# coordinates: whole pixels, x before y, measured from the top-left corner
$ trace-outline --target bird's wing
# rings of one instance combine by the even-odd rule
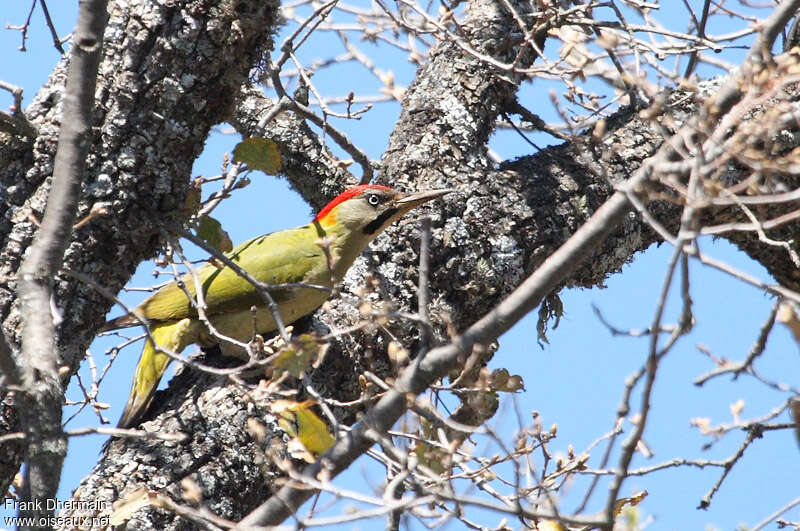
[[[330,285],[330,281],[320,280],[320,269],[327,269],[324,251],[316,242],[316,237],[311,235],[311,227],[306,226],[282,231],[251,239],[237,246],[226,255],[260,281],[269,284],[277,284],[297,282],[317,282]],[[263,300],[253,285],[229,268],[208,263],[197,269],[197,273],[204,292],[208,315],[245,310],[254,305],[263,305]],[[168,321],[196,316],[196,311],[182,288],[174,281],[164,287],[140,305],[136,310],[150,322]],[[186,273],[181,279],[188,292],[195,296],[195,282],[191,274]],[[273,290],[271,294],[277,303],[289,296],[289,290]]]

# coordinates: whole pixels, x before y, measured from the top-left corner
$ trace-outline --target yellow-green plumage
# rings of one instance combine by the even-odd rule
[[[303,283],[332,287],[332,277],[322,247],[316,243],[318,237],[311,237],[312,225],[274,233],[243,242],[226,255],[260,281],[268,284]],[[243,341],[251,339],[254,333],[268,333],[277,329],[272,313],[265,307],[261,296],[251,283],[227,267],[218,267],[212,263],[207,263],[196,270],[199,283],[203,288],[206,314],[220,335]],[[196,299],[196,281],[188,272],[181,279],[182,288],[177,282],[170,283],[141,304],[135,311],[150,323],[153,338],[163,349],[178,353],[194,342],[208,347],[218,341],[197,318],[197,311],[183,289]],[[171,359],[167,354],[157,351],[148,339],[137,367],[129,403],[119,423],[119,427],[130,427],[146,407]],[[328,297],[328,291],[311,288],[276,289],[270,293],[278,306],[282,320],[288,324],[318,308]],[[255,329],[251,309],[257,307]]]
[[[148,338],[136,368],[130,396],[126,409],[118,424],[119,427],[130,427],[140,412],[146,408],[159,381],[170,361],[169,355],[157,352],[152,341]],[[183,343],[187,337],[183,332],[192,323],[188,318],[178,321],[171,321],[151,326],[151,334],[156,343],[165,349],[175,352],[179,352],[187,345]]]
[[[273,233],[250,240],[236,247],[226,255],[260,281],[267,284],[302,283],[315,284],[331,287],[332,281],[325,254],[311,225]],[[205,295],[206,312],[210,315],[249,312],[252,305],[263,305],[263,300],[251,283],[229,268],[208,263],[197,269],[197,275]],[[197,316],[196,310],[178,283],[170,283],[138,307],[141,314],[150,321],[165,321]],[[327,291],[309,288],[274,290],[271,294],[277,303],[306,296],[318,301],[317,307],[327,298]],[[194,279],[191,274],[185,274],[182,278],[183,285],[192,296],[196,295]]]
[[[268,285],[302,283],[330,288],[340,280],[366,245],[388,225],[416,206],[442,195],[448,191],[424,192],[407,196],[383,186],[361,186],[348,190],[329,204],[311,224],[258,237],[240,244],[226,255],[260,281]],[[205,312],[218,334],[243,342],[249,341],[255,333],[265,334],[276,330],[274,317],[253,285],[229,268],[207,263],[196,270],[206,308]],[[176,281],[166,285],[136,308],[135,313],[148,322],[153,340],[163,349],[178,353],[190,344],[213,345],[219,341],[199,318],[195,307],[186,292],[196,299],[195,279],[190,272],[181,277],[181,286]],[[118,425],[125,428],[135,425],[148,406],[160,379],[170,361],[169,356],[157,350],[148,338],[136,370],[129,400]],[[287,324],[313,312],[329,297],[329,291],[310,287],[270,289],[283,321]],[[139,319],[129,314],[107,322],[103,330],[138,325]],[[256,306],[255,326],[251,309]]]

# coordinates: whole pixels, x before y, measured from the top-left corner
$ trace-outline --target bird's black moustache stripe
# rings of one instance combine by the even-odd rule
[[[392,217],[398,212],[399,212],[399,208],[389,208],[377,217],[363,228],[363,233],[370,235],[374,234]]]

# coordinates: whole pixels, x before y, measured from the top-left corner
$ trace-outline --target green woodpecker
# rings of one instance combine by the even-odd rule
[[[225,254],[261,282],[268,284],[301,283],[331,287],[342,278],[370,241],[392,223],[417,206],[446,194],[451,190],[424,191],[407,195],[382,185],[362,185],[347,189],[324,207],[310,224],[261,236],[242,243]],[[207,316],[219,334],[242,341],[249,341],[255,332],[263,334],[275,331],[277,327],[273,316],[252,284],[227,267],[207,263],[195,271],[203,288]],[[209,346],[218,342],[198,317],[196,308],[186,294],[195,295],[195,277],[187,273],[178,281],[166,285],[137,307],[135,313],[148,322],[153,340],[163,349],[178,353],[191,344]],[[168,355],[157,351],[152,341],[147,339],[136,369],[129,400],[117,426],[130,428],[137,423],[148,407],[158,384],[171,359]],[[277,304],[283,322],[288,324],[315,311],[328,297],[328,291],[310,287],[272,289],[271,295]],[[132,313],[107,321],[101,330],[110,330],[141,324]],[[256,306],[255,321],[251,309]]]

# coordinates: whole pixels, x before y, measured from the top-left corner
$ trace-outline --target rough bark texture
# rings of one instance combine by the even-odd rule
[[[519,80],[465,52],[451,41],[438,44],[404,97],[402,113],[382,162],[381,180],[406,190],[451,186],[458,192],[425,209],[433,218],[432,315],[438,325],[449,321],[460,330],[484,313],[570,235],[611,194],[612,182],[634,172],[660,145],[664,136],[633,110],[620,111],[609,123],[609,133],[597,144],[590,136],[496,167],[486,155],[486,142],[503,107],[513,99]],[[229,117],[240,131],[251,134],[268,105],[244,85],[250,67],[257,63],[276,21],[275,5],[258,1],[257,0],[132,2],[114,7],[106,39],[108,50],[100,73],[96,138],[86,178],[81,215],[98,201],[108,202],[113,215],[96,220],[77,233],[67,255],[67,266],[86,273],[113,291],[122,287],[139,261],[153,254],[158,247],[160,227],[180,221],[180,210],[192,163],[211,125]],[[268,396],[189,370],[173,381],[143,429],[189,432],[188,443],[115,441],[73,496],[77,500],[113,500],[142,486],[181,498],[180,480],[189,477],[202,487],[205,506],[223,518],[236,520],[271,493],[277,470],[263,459],[265,447],[281,455],[282,437],[267,407]],[[62,64],[27,113],[40,134],[31,145],[10,140],[0,147],[0,160],[9,162],[0,173],[6,196],[0,230],[4,236],[1,274],[13,275],[35,228],[28,214],[41,215],[58,124],[58,96],[63,85]],[[345,291],[355,291],[369,270],[380,280],[376,297],[407,309],[415,309],[417,239],[413,222],[389,229],[356,264],[345,280]],[[347,173],[320,157],[323,148],[298,119],[284,114],[268,133],[281,145],[285,174],[316,207],[346,184]],[[312,379],[323,394],[342,400],[354,399],[360,391],[357,376],[366,368],[385,375],[392,369],[381,354],[387,339],[375,329],[339,341]],[[63,279],[55,289],[66,318],[59,335],[64,363],[74,370],[110,303],[85,286]],[[596,285],[657,239],[638,217],[633,215],[568,282],[575,285]],[[462,28],[475,49],[508,62],[519,52],[513,19],[495,1],[471,1],[467,21]],[[740,244],[783,282],[795,282],[785,253],[744,237]],[[150,507],[136,514],[131,529],[191,529],[189,521]],[[0,287],[0,307],[9,339],[19,337],[13,283]],[[360,319],[356,309],[333,300],[330,310],[318,314],[326,321],[343,327]],[[18,466],[18,449],[7,443],[2,449],[3,479],[10,479]],[[690,97],[664,108],[677,124],[696,109]],[[17,429],[13,404],[7,396],[0,424],[8,433]],[[389,325],[407,345],[414,345],[416,333],[406,322]],[[677,221],[675,207],[659,203],[652,211],[671,226]],[[334,411],[344,421],[353,420],[354,410]],[[255,420],[265,427],[263,437],[250,428]],[[524,2],[512,2],[520,14],[531,8]],[[535,59],[531,52],[522,65]],[[233,113],[234,96],[240,107]]]
[[[278,20],[277,3],[258,0],[201,0],[178,2],[165,0],[157,2],[112,3],[99,74],[92,145],[87,164],[78,216],[85,216],[98,202],[107,206],[111,215],[96,219],[75,233],[65,255],[65,267],[87,274],[113,292],[121,288],[142,260],[154,255],[161,242],[160,231],[181,221],[182,207],[193,161],[201,151],[210,128],[230,114],[235,94],[271,43],[271,34]],[[37,228],[34,220],[41,217],[46,202],[60,122],[60,99],[64,88],[66,65],[63,60],[25,113],[39,134],[30,144],[4,137],[0,149],[0,160],[9,162],[0,169],[3,198],[0,221],[3,249],[0,258],[0,310],[4,331],[11,344],[19,346],[20,324],[13,278]],[[62,277],[54,285],[55,300],[65,319],[57,331],[61,364],[74,372],[111,303],[87,285]],[[19,446],[3,445],[0,474],[5,489],[19,466]],[[3,423],[4,433],[18,431],[12,397],[6,396]]]
[[[64,511],[59,515],[80,518],[106,515],[113,502],[141,487],[168,495],[182,502],[184,489],[183,480],[188,477],[202,490],[204,506],[215,514],[234,521],[241,519],[271,492],[271,486],[279,475],[274,465],[263,457],[271,449],[284,447],[288,438],[277,426],[277,422],[268,407],[271,397],[264,389],[248,389],[230,384],[224,378],[205,375],[200,377],[193,371],[183,371],[174,378],[171,385],[189,392],[163,402],[162,414],[147,424],[148,431],[189,434],[188,441],[168,442],[161,440],[112,440],[105,452],[103,461],[73,494],[73,500],[99,501],[98,509],[79,507]],[[136,513],[127,523],[128,529],[195,529],[193,524],[166,511],[148,507]]]
[[[320,209],[347,186],[357,184],[357,179],[342,166],[329,150],[325,148],[306,122],[295,115],[287,112],[282,113],[269,123],[266,131],[258,127],[260,119],[272,110],[273,104],[260,89],[249,84],[242,87],[234,113],[230,120],[239,133],[244,137],[258,136],[272,138],[278,145],[281,153],[282,171],[291,185],[316,211]]]
[[[589,136],[495,168],[486,155],[485,145],[499,112],[516,90],[507,77],[449,42],[439,44],[404,97],[403,110],[382,163],[381,181],[408,190],[452,186],[458,192],[426,209],[433,218],[433,319],[439,324],[450,321],[460,330],[490,308],[582,224],[612,191],[612,183],[634,172],[662,144],[664,131],[639,118],[635,110],[624,110],[609,120],[609,132],[599,145]],[[74,497],[85,500],[114,484],[115,493],[145,485],[155,489],[164,488],[177,497],[177,482],[186,475],[202,485],[207,506],[224,518],[237,519],[255,500],[239,498],[239,489],[267,497],[275,471],[272,466],[246,467],[245,475],[226,473],[228,463],[263,463],[263,451],[250,436],[238,441],[236,453],[223,452],[220,467],[209,461],[196,471],[174,466],[168,472],[152,462],[152,447],[164,443],[115,443]],[[415,308],[417,249],[416,224],[406,223],[388,230],[353,267],[345,280],[345,291],[354,292],[369,272],[381,281],[372,296],[404,308]],[[341,339],[330,351],[324,365],[311,377],[322,395],[350,401],[359,395],[358,376],[365,368],[386,376],[392,370],[382,353],[387,339],[375,329]],[[635,214],[625,223],[568,282],[583,287],[599,284],[657,238]],[[273,416],[259,409],[232,400],[208,401],[202,410],[204,438],[220,441],[219,449],[246,432],[247,420],[257,418],[267,427],[268,441],[279,441]],[[330,166],[318,160],[319,146],[293,117],[284,116],[274,137],[296,168],[286,167],[288,177],[298,189],[308,191],[307,174],[330,176]],[[492,2],[472,2],[466,31],[474,36],[473,47],[502,59],[516,55],[517,49],[498,36],[508,34],[512,23]],[[200,419],[192,413],[195,396],[206,396],[207,377],[175,379],[146,430],[155,430],[170,426],[190,427]],[[186,520],[149,508],[135,516],[135,527],[180,529],[189,526]],[[244,132],[250,131],[259,113],[268,112],[269,105],[258,106],[258,97],[245,93],[235,123]],[[344,327],[361,318],[352,306],[334,301],[323,319]],[[665,108],[672,122],[679,124],[695,111],[696,103],[678,94],[682,104]],[[674,229],[679,210],[668,204],[653,205],[653,213]],[[416,343],[415,327],[399,322],[389,326],[408,346]],[[175,457],[162,457],[167,463],[188,452],[184,445],[158,450]],[[339,190],[335,186],[323,195],[309,193],[312,203],[319,205]],[[119,474],[125,465],[128,470],[160,470],[156,476]],[[353,421],[354,410],[333,410],[345,422]],[[755,245],[763,253],[773,256],[776,249]],[[193,437],[188,453],[194,453],[199,444]],[[241,392],[228,383],[226,393]]]
[[[578,145],[579,158],[566,145],[524,165],[495,168],[486,155],[485,144],[505,103],[513,97],[516,87],[489,65],[465,53],[455,43],[440,43],[405,95],[403,111],[382,164],[382,180],[407,190],[455,186],[459,191],[426,211],[434,217],[433,264],[437,265],[432,284],[434,296],[433,313],[437,323],[449,320],[461,329],[483,313],[514,286],[591,214],[610,192],[609,184],[581,166],[590,162],[591,154]],[[379,298],[406,308],[414,308],[418,243],[413,222],[389,230],[352,268],[345,281],[346,290],[355,291],[369,271],[379,279]],[[186,468],[153,466],[151,447],[164,443],[115,443],[74,496],[85,501],[108,489],[117,494],[144,485],[178,494],[178,482],[187,473]],[[358,376],[365,368],[386,376],[391,369],[382,353],[387,339],[374,329],[355,337],[345,338],[331,349],[323,366],[311,377],[320,393],[343,401],[359,396]],[[281,146],[283,156],[300,170],[284,167],[290,180],[303,191],[308,174],[330,176],[328,167],[320,167],[319,146],[292,117],[283,116],[270,134]],[[472,3],[466,29],[473,38],[474,48],[505,60],[515,57],[519,49],[505,38],[515,23],[492,2]],[[646,247],[654,238],[633,218],[620,237],[626,244],[608,243],[611,254],[574,282],[590,286],[621,266],[634,251]],[[237,492],[243,478],[220,473],[219,481],[209,482],[196,475],[217,466],[210,462],[188,475],[200,483],[209,506],[222,517],[234,519],[241,514]],[[180,378],[171,383],[169,397],[154,413],[156,419],[143,425],[148,430],[162,429],[192,409],[186,397],[201,396],[207,382]],[[245,134],[251,134],[259,113],[270,109],[250,92],[245,90],[234,122]],[[238,433],[246,433],[246,414],[231,416],[230,402],[222,401],[204,408],[205,427],[224,426],[232,418],[239,420]],[[188,524],[179,517],[167,521],[164,512],[150,509],[136,516],[137,526],[178,529]],[[342,327],[360,320],[353,306],[333,301],[328,319]],[[634,168],[658,147],[658,143],[643,140],[620,156]],[[236,445],[241,463],[262,461],[262,450],[251,442]],[[402,322],[391,324],[391,329],[412,346],[417,332]],[[246,485],[270,480],[272,469],[252,467]],[[159,451],[180,454],[195,452],[177,444]],[[345,422],[353,420],[353,410],[334,410]],[[274,417],[261,417],[273,439]],[[312,203],[321,204],[338,190],[332,189],[327,197],[311,196]],[[205,436],[225,441],[225,435],[204,429]],[[176,422],[187,427],[198,421],[193,416]],[[161,473],[154,476],[144,472],[156,469]],[[120,470],[138,471],[134,474],[119,474]],[[566,166],[561,159],[576,161]],[[266,497],[268,487],[259,492]]]
[[[55,328],[57,323],[51,308],[53,282],[60,269],[75,219],[88,152],[91,144],[96,83],[107,14],[107,0],[84,0],[81,5],[78,21],[72,40],[68,78],[62,105],[62,121],[54,163],[50,196],[38,231],[17,273],[17,294],[22,319],[21,350],[16,357],[21,374],[21,389],[18,393],[21,426],[26,436],[24,454],[26,465],[21,497],[25,500],[53,499],[56,495],[67,450],[67,438],[62,427],[62,411],[64,391],[59,373]],[[23,505],[19,512],[20,518],[36,520],[53,516],[53,508],[34,503]],[[19,528],[32,530],[35,526],[24,524]]]

